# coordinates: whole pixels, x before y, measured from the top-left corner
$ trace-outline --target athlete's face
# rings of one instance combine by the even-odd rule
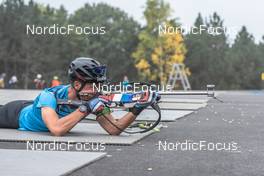
[[[96,88],[94,84],[92,83],[86,83],[82,90],[79,93],[81,101],[82,100],[87,101],[94,97],[97,93],[98,93]],[[80,82],[76,81],[74,85],[76,89],[77,90],[81,89],[81,85],[82,86]]]

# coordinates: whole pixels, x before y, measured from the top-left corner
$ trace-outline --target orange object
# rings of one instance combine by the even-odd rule
[[[53,81],[52,79],[51,87],[59,86],[61,83],[59,80],[55,79]]]

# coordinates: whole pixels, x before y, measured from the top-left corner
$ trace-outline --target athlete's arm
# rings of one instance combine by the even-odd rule
[[[129,112],[120,119],[116,120],[111,114],[107,114],[103,115],[97,117],[97,120],[102,127],[103,128],[111,135],[118,135],[132,123],[136,118],[136,117],[133,113]],[[112,122],[109,122],[110,121]]]
[[[102,113],[97,116],[97,120],[99,123],[109,134],[114,135],[118,135],[131,124],[142,111],[150,105],[156,100],[158,95],[155,93],[152,92],[146,95],[148,100],[144,102],[141,103],[141,102],[136,103],[135,106],[129,109],[130,112],[128,113],[120,119],[119,120],[115,120],[111,113]]]
[[[87,115],[87,114],[80,112],[79,109],[76,110],[70,114],[62,118],[59,118],[55,110],[49,107],[42,107],[41,110],[42,118],[47,127],[51,133],[55,136],[61,136],[70,131],[81,119]]]

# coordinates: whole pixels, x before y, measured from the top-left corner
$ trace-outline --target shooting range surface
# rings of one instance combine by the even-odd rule
[[[206,106],[208,104],[204,103],[199,104],[183,103],[160,103],[159,105],[161,109],[168,110],[197,110]]]
[[[185,103],[160,103],[159,105],[161,109],[168,110],[197,110],[206,106],[208,104],[204,103],[197,104]]]
[[[161,121],[165,122],[174,121],[178,119],[186,116],[192,113],[194,111],[189,111],[169,110],[161,110]],[[148,110],[145,110],[138,116],[136,120],[139,121],[156,121],[158,115],[156,111],[150,110],[146,109]],[[112,113],[115,118],[119,119],[128,112],[126,111],[117,110]],[[87,117],[90,118],[94,119],[96,117],[90,116]]]
[[[198,104],[203,103],[207,103],[208,101],[207,97],[206,99],[192,99],[176,98],[168,98],[164,97],[164,98],[162,97],[161,101],[165,103],[187,103],[196,104],[196,103]]]
[[[0,175],[5,176],[18,176],[22,175],[29,176],[56,176],[65,174],[70,173],[79,168],[104,157],[107,153],[95,152],[75,152],[53,151],[42,151],[20,150],[12,150],[0,149],[0,154],[1,158],[0,163]]]
[[[9,89],[11,90],[6,89],[2,90],[0,88],[0,104],[5,104],[11,101],[18,100],[34,100],[40,92],[39,90],[17,90]]]
[[[113,175],[117,176],[130,175],[162,175],[166,176],[173,175],[188,175],[192,176],[203,175],[263,175],[263,144],[263,134],[264,95],[263,91],[231,91],[223,94],[218,98],[225,102],[221,103],[213,99],[209,101],[208,106],[192,113],[185,118],[181,118],[175,122],[163,123],[165,127],[160,132],[149,136],[131,146],[113,145],[107,145],[105,151],[109,156],[79,169],[69,174],[70,176],[89,175],[99,175],[106,176]],[[231,142],[237,143],[239,147],[239,151],[186,151],[176,150],[178,151],[159,150],[157,145],[159,141],[166,141],[171,143],[187,141],[185,140],[191,140],[195,142],[203,141],[212,142],[218,142],[227,144]],[[0,148],[11,149],[25,149],[25,143],[21,142],[0,142]],[[14,162],[8,166],[0,163],[1,171],[15,169]],[[9,157],[0,153],[2,157],[3,162],[12,162],[5,158]],[[177,98],[190,99],[194,99],[191,97],[178,96]],[[207,99],[203,96],[197,99]],[[31,167],[32,171],[37,168]],[[11,175],[5,173],[0,175]],[[6,94],[6,97],[13,95]]]
[[[208,101],[208,97],[205,95],[161,95],[161,99],[167,101],[173,101],[180,102],[177,100],[184,101],[185,99],[195,100],[199,101],[197,102],[205,101],[207,102]],[[215,91],[214,93],[216,97],[220,95],[224,94],[228,91]],[[189,100],[185,100],[187,101]]]
[[[81,167],[97,160],[103,157],[105,153],[80,152],[44,151],[11,150],[0,150],[0,155],[5,158],[4,163],[0,163],[0,168],[5,168],[0,170],[0,175],[58,175],[70,173]],[[60,137],[51,136],[51,134],[46,132],[37,132],[21,131],[13,129],[0,129],[0,143],[9,143],[13,145],[21,145],[25,146],[27,142],[38,142],[42,143],[50,142],[65,143],[69,142],[74,143],[96,143],[113,144],[114,146],[109,147],[118,147],[126,145],[130,145],[143,142],[145,140],[138,142],[138,141],[155,132],[152,131],[141,134],[135,134],[131,135],[123,133],[119,136],[110,136],[102,129],[98,123],[93,123],[88,121],[88,123],[78,123],[67,135]],[[193,113],[194,111],[206,106],[208,99],[204,96],[197,96],[193,98],[186,99],[185,96],[170,96],[163,99],[165,101],[161,103],[160,102],[162,118],[161,120],[165,122],[171,122]],[[40,91],[36,90],[0,90],[0,104],[4,104],[14,100],[34,100]],[[158,114],[153,110],[147,109],[136,119],[140,121],[155,121]],[[122,111],[118,110],[114,111],[114,116],[119,117],[126,113],[126,111]],[[88,170],[83,175],[90,173]],[[13,164],[17,165],[15,170]]]
[[[197,113],[193,113],[186,118],[182,118],[175,122],[166,123],[169,128],[163,128],[161,132],[150,136],[131,147],[123,147],[122,152],[114,150],[116,148],[108,148],[108,152],[114,157],[106,159],[103,159],[76,172],[70,176],[76,176],[84,174],[88,171],[104,176],[111,175],[119,176],[128,175],[161,175],[165,176],[178,175],[194,176],[229,175],[263,175],[263,170],[264,156],[263,147],[264,143],[263,139],[264,135],[263,130],[264,116],[264,91],[248,91],[246,92],[230,92],[223,94],[218,98],[224,101],[224,103],[211,99],[207,107],[200,109]],[[159,141],[171,143],[182,142],[187,140],[197,142],[202,141],[227,144],[237,144],[238,149],[233,151],[226,151],[208,150],[204,151],[180,150],[159,150],[157,144]],[[118,160],[113,156],[118,156]]]
[[[14,129],[0,129],[0,141],[12,141],[17,142],[15,141],[25,142],[30,141],[47,142],[51,142],[55,141],[60,142],[67,142],[69,141],[77,143],[85,143],[87,142],[92,143],[92,142],[96,143],[115,144],[126,145],[130,145],[153,133],[153,131],[150,131],[145,133],[139,134],[135,134],[131,135],[123,133],[119,136],[111,136],[105,132],[99,124],[79,123],[72,129],[70,133],[68,133],[64,136],[59,137],[53,136],[48,132],[39,132],[21,131]]]

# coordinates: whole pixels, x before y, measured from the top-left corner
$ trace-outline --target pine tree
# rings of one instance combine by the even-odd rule
[[[232,77],[228,78],[232,80],[233,84],[232,88],[241,89],[255,89],[260,88],[261,84],[260,78],[261,70],[260,72],[261,66],[261,61],[263,64],[263,59],[261,59],[260,53],[254,41],[254,37],[248,32],[246,27],[244,25],[241,30],[237,35],[234,43],[232,46],[231,51],[229,56],[230,58],[230,62],[232,63],[233,73]]]
[[[204,20],[200,12],[193,26],[199,29],[201,25],[205,30],[202,30],[201,33],[195,34],[191,33],[186,36],[187,56],[186,62],[187,66],[191,69],[192,73],[190,81],[191,85],[194,89],[204,89],[207,84],[216,84],[218,89],[224,89],[228,87],[227,78],[227,73],[230,67],[226,59],[226,55],[228,51],[229,47],[227,41],[227,37],[224,31],[223,21],[217,13],[214,13],[209,19],[209,21]],[[218,26],[220,34],[216,34],[212,29],[214,29]]]

